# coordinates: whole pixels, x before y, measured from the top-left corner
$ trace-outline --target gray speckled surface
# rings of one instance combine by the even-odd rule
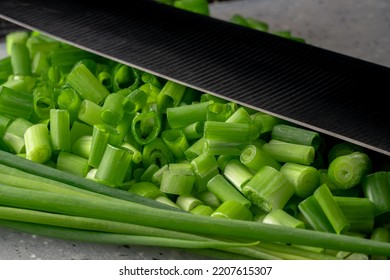
[[[224,20],[228,19],[235,13],[256,18],[269,24],[271,31],[289,30],[296,36],[303,37],[310,44],[386,66],[390,67],[390,36],[388,36],[390,28],[390,2],[386,0],[343,0],[339,1],[309,0],[239,0],[235,1],[222,2],[211,5],[211,15]],[[202,259],[202,257],[180,250],[174,250],[163,248],[132,246],[119,246],[85,243],[47,238],[0,228],[0,260],[18,260],[41,259],[45,260],[62,259],[73,259],[77,260],[92,259],[112,259],[116,260],[127,259],[166,259]],[[0,46],[0,57],[5,56],[4,45]]]

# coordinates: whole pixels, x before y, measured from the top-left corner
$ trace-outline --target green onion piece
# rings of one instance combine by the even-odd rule
[[[144,91],[147,95],[148,96],[147,103],[156,103],[157,101],[157,97],[161,90],[160,88],[148,83],[146,84],[144,84],[139,87],[140,90]]]
[[[0,116],[0,139],[2,139],[4,135],[6,130],[11,123],[12,123],[13,119],[9,117],[1,115]]]
[[[227,181],[225,177],[220,174],[219,174],[215,176],[207,183],[207,189],[214,194],[219,200],[223,202],[233,200],[238,202],[246,206],[246,207],[250,208],[250,207],[252,203],[242,195],[242,193],[237,190],[232,184]]]
[[[330,149],[327,155],[328,159],[328,163],[330,163],[335,159],[340,156],[349,154],[353,152],[365,152],[362,150],[364,149],[359,146],[355,144],[348,142],[341,142],[334,144]]]
[[[375,240],[377,241],[390,243],[390,229],[385,227],[377,227],[372,230],[370,238],[371,240]],[[373,260],[385,260],[389,259],[388,257],[375,255],[371,255],[370,259]]]
[[[66,74],[59,69],[55,66],[50,66],[49,68],[42,78],[42,80],[46,83],[49,88],[62,88],[63,86],[67,86],[65,85],[66,79]]]
[[[164,130],[161,135],[161,138],[177,160],[186,158],[185,157],[184,153],[189,147],[189,145],[183,131],[178,129],[167,129],[169,130]]]
[[[111,92],[113,87],[113,79],[110,73],[106,71],[102,71],[98,73],[97,76],[98,81],[107,89],[107,91]]]
[[[53,151],[67,151],[69,152],[71,148],[70,143],[70,120],[68,111],[59,109],[50,109],[50,134],[52,147]]]
[[[70,140],[72,146],[76,140],[77,141],[80,137],[85,136],[90,136],[92,135],[93,127],[89,125],[82,122],[76,121],[74,121],[71,128],[70,133]]]
[[[91,73],[95,74],[97,71],[97,64],[93,59],[85,58],[78,61],[74,64],[73,68],[76,67],[81,64],[85,65]]]
[[[264,217],[263,222],[264,223],[279,225],[288,227],[297,228],[305,228],[305,226],[304,222],[292,216],[281,209],[273,209]]]
[[[99,105],[101,105],[105,99],[109,94],[108,90],[102,85],[93,73],[91,73],[89,69],[83,64],[80,64],[73,68],[71,72],[67,75],[66,82],[79,93],[82,99],[88,100]]]
[[[109,143],[113,145],[114,146],[120,146],[126,138],[128,136],[130,129],[132,121],[135,115],[131,115],[126,113],[125,112],[122,118],[122,119],[119,123],[115,128],[115,129],[111,131],[109,139]]]
[[[213,121],[206,121],[204,125],[204,133],[205,143],[204,152],[209,154],[216,155],[226,154],[235,155],[239,155],[241,152],[240,146],[251,144],[251,142],[259,136],[257,127],[253,125],[249,124],[237,123],[232,123]]]
[[[150,111],[143,113],[139,113],[133,118],[131,126],[131,131],[135,140],[141,145],[145,145],[150,143],[157,138],[160,132],[161,128],[161,120],[158,113],[155,111]]]
[[[10,75],[12,75],[12,71],[11,58],[10,56],[7,56],[3,58],[0,58],[0,84],[2,84],[7,81]]]
[[[164,85],[161,90],[157,97],[157,101],[158,107],[164,113],[166,112],[167,108],[176,107],[180,104],[182,98],[186,90],[186,86],[183,85],[172,81],[168,80]]]
[[[204,123],[202,122],[195,122],[183,128],[182,129],[184,133],[186,138],[188,141],[197,140],[203,137],[204,127]]]
[[[166,196],[160,196],[155,199],[155,200],[159,202],[175,208],[181,209],[178,205],[169,198]]]
[[[173,155],[169,149],[161,138],[156,138],[155,140],[148,144],[147,144],[143,147],[142,154],[142,162],[144,166],[148,166],[152,164],[155,164],[161,167],[167,164],[174,162],[174,158]]]
[[[53,92],[48,87],[44,86],[38,86],[34,89],[33,93],[33,97],[34,111],[37,117],[41,119],[46,119],[50,118],[50,111],[51,109],[55,109],[55,104]]]
[[[142,175],[141,174],[140,180],[143,182],[153,182],[153,176],[160,168],[155,164],[151,164],[151,165],[147,167]],[[133,157],[134,159],[134,155],[133,153]],[[141,157],[142,159],[142,154]]]
[[[201,138],[195,141],[184,153],[186,159],[191,161],[192,160],[203,153],[205,142],[203,137],[201,137]]]
[[[218,166],[221,171],[224,171],[227,163],[231,160],[233,159],[237,159],[237,156],[222,154],[224,155],[219,155],[217,158],[217,160]]]
[[[197,122],[201,122],[202,123],[206,121],[207,116],[208,106],[214,102],[209,100],[208,102],[204,102],[181,106],[175,107],[170,107],[166,109],[167,120],[171,128],[182,128]]]
[[[334,199],[349,223],[349,231],[352,232],[371,233],[374,228],[374,205],[368,198],[354,197],[346,197],[334,196]]]
[[[72,153],[79,156],[84,158],[89,159],[91,152],[92,136],[88,135],[86,135],[81,137],[73,143],[71,150]]]
[[[222,203],[215,194],[207,190],[206,191],[198,192],[194,193],[194,195],[204,203],[204,204],[209,206],[214,209],[218,208],[221,204]]]
[[[124,113],[122,105],[123,99],[124,101],[124,96],[118,93],[111,93],[105,98],[101,113],[101,118],[104,123],[111,125],[116,126],[119,124],[123,117]]]
[[[209,16],[210,12],[209,11],[209,2],[206,0],[177,0],[173,2],[173,7],[181,9],[200,14],[207,16]]]
[[[89,168],[88,164],[88,160],[82,157],[64,151],[60,151],[58,155],[57,160],[56,168],[62,171],[63,171],[82,177],[86,177],[87,174],[90,168]]]
[[[375,215],[377,216],[384,213],[390,211],[390,172],[386,171],[379,171],[365,176],[362,181],[362,185],[364,196],[374,203],[375,209]]]
[[[226,121],[226,122],[231,123],[248,123],[248,124],[252,122],[252,120],[248,112],[244,107],[239,107]]]
[[[127,89],[131,91],[135,90],[138,87],[140,79],[138,70],[132,67],[122,64],[118,63],[114,66],[112,75],[113,81],[113,91],[116,92],[121,92],[121,90]]]
[[[190,212],[191,213],[196,215],[209,216],[214,212],[213,208],[212,208],[208,205],[201,204],[193,208]]]
[[[15,91],[5,86],[0,86],[0,114],[5,115],[11,116],[16,118],[20,117],[21,118],[29,119],[33,111],[33,95],[19,91]]]
[[[191,195],[179,195],[176,200],[176,204],[182,209],[185,211],[189,212],[193,210],[196,207],[203,204],[203,202],[197,198]]]
[[[30,34],[28,31],[20,30],[15,30],[17,31],[10,32],[5,36],[6,50],[8,55],[11,55],[12,53],[12,47],[14,43],[25,44],[30,36]]]
[[[335,232],[329,220],[325,214],[323,210],[316,199],[313,195],[311,195],[298,204],[298,207],[307,222],[315,231],[324,232]]]
[[[301,164],[306,165],[310,165],[314,160],[315,155],[315,151],[314,147],[306,145],[296,144],[281,141],[277,140],[272,140],[267,143],[263,145],[262,150],[267,153],[277,161],[280,162],[292,162]]]
[[[145,197],[152,199],[156,199],[157,197],[165,195],[160,191],[160,190],[158,186],[151,182],[137,182],[129,187],[128,191],[139,195]]]
[[[203,93],[200,98],[200,102],[205,102],[212,101],[216,103],[228,103],[229,101],[223,98],[219,97],[218,96],[207,93]]]
[[[313,194],[314,198],[315,198],[325,214],[333,228],[336,233],[339,234],[344,232],[349,229],[350,225],[347,219],[335,200],[327,185],[324,184],[319,187],[316,190]]]
[[[36,81],[34,77],[28,76],[10,75],[7,80],[1,86],[6,87],[14,91],[19,92],[30,94],[34,89],[36,85]]]
[[[107,126],[103,125],[94,125],[93,128],[92,135],[92,139],[90,153],[88,159],[88,165],[97,168],[99,167],[100,162],[102,159],[108,143],[108,139],[110,135],[109,131],[107,130]]]
[[[86,59],[95,59],[97,56],[91,52],[68,45],[66,47],[58,48],[53,49],[50,53],[50,64],[63,71],[66,72],[73,70],[72,68],[80,61]],[[80,64],[77,66],[81,65],[90,71],[84,64]]]
[[[132,158],[132,154],[128,150],[121,148],[114,147],[107,143],[105,151],[96,172],[95,177],[96,180],[103,183],[113,187],[118,186],[122,184],[129,169]]]
[[[132,157],[132,162],[133,162],[137,164],[142,162],[143,156],[141,152],[135,147],[129,143],[127,142],[123,142],[120,146],[123,148],[127,149],[131,152],[133,156]]]
[[[216,218],[234,219],[238,220],[242,220],[251,221],[253,217],[251,212],[247,207],[240,203],[234,200],[229,200],[231,201],[226,201],[221,204],[211,215],[211,217]]]
[[[47,125],[43,124],[36,124],[31,126],[25,131],[24,138],[26,153],[26,159],[28,159],[38,163],[43,163],[49,160],[51,156],[52,152],[50,141],[49,132]]]
[[[135,113],[141,110],[146,104],[148,100],[148,96],[146,92],[145,92],[141,89],[138,88],[131,92],[125,97],[124,97],[122,105],[123,106],[123,110],[128,113],[131,114]]]
[[[104,124],[104,123],[101,118],[101,113],[103,109],[102,107],[95,103],[89,100],[84,99],[81,103],[79,109],[78,115],[78,119],[90,125],[91,126],[98,124]]]
[[[22,43],[13,42],[12,46],[11,57],[11,61],[13,72],[14,75],[29,76],[31,75],[31,60],[29,51],[26,45]]]
[[[248,27],[249,29],[249,25],[246,19],[246,18],[239,14],[233,14],[229,20],[231,22],[239,25],[244,27]]]
[[[264,135],[271,134],[273,127],[278,124],[282,123],[284,122],[280,119],[274,116],[265,113],[259,112],[257,112],[250,115],[252,120],[255,125],[259,127],[260,131],[260,135]]]
[[[250,200],[253,204],[257,206],[264,211],[269,212],[273,209],[282,209],[293,195],[294,193],[294,188],[284,175],[279,171],[269,166],[265,166],[260,168],[250,181],[243,186],[242,191],[245,197]]]
[[[159,186],[161,184],[162,176],[163,172],[167,170],[169,170],[169,166],[170,165],[166,164],[164,165],[157,171],[153,174],[152,178],[152,182]]]
[[[206,119],[207,121],[224,122],[229,118],[232,116],[236,109],[232,102],[228,102],[230,103],[225,103],[213,102],[207,106],[207,112]]]
[[[70,119],[70,123],[73,124],[78,118],[78,114],[80,109],[81,101],[80,97],[79,96],[74,89],[70,87],[62,88],[58,95],[57,100],[58,108],[63,110],[67,110],[69,114]]]
[[[278,170],[280,170],[281,166],[281,164],[274,159],[268,154],[263,151],[257,146],[252,144],[253,145],[249,145],[242,149],[242,151],[240,155],[240,159],[241,163],[242,163],[251,170],[255,172],[257,172],[261,167],[266,166],[270,166]]]
[[[280,172],[283,173],[290,182],[294,187],[295,193],[298,197],[305,198],[313,194],[313,193],[320,185],[320,177],[319,173],[317,169],[311,166],[304,165],[290,162],[287,162],[281,167]]]
[[[328,174],[329,178],[334,184],[338,189],[347,189],[355,186],[361,183],[363,177],[367,175],[372,169],[372,164],[370,159],[367,154],[360,152],[354,152],[349,154],[338,157],[331,162],[328,167]]]
[[[30,122],[25,119],[21,118],[15,118],[9,125],[5,131],[3,138],[4,143],[16,154],[25,153],[25,148],[24,135],[26,131],[29,127],[33,125],[34,124]]]
[[[48,71],[49,67],[49,63],[48,59],[47,54],[41,51],[38,51],[33,57],[32,61],[31,70],[32,74],[38,76],[44,75],[44,73]]]
[[[269,28],[268,29],[268,24],[264,22],[258,20],[250,17],[246,17],[245,20],[248,25],[248,27],[259,31],[267,32]]]
[[[321,139],[319,133],[306,129],[290,125],[282,124],[278,124],[273,127],[271,134],[272,139],[286,142],[291,143],[312,146],[317,150],[321,143]]]
[[[195,181],[195,174],[193,173],[191,165],[184,165],[170,164],[168,170],[163,171],[161,180],[160,189],[163,193],[178,195],[188,195],[192,192]]]
[[[202,154],[192,160],[191,161],[192,166],[196,177],[195,186],[197,192],[202,192],[206,190],[207,190],[207,185],[210,179],[214,177],[215,175],[219,174],[218,168],[218,164],[216,159],[214,156],[206,154]]]
[[[247,184],[252,178],[254,174],[244,165],[237,159],[232,159],[227,162],[223,171],[223,174],[227,180],[233,184],[236,188],[238,190],[241,192],[243,191],[243,186]]]
[[[147,72],[143,72],[141,76],[141,79],[144,84],[150,84],[159,88],[161,88],[161,84],[159,80],[156,76],[152,74]]]

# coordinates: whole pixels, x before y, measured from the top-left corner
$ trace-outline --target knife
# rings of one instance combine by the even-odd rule
[[[180,83],[204,92],[210,93],[333,137],[354,143],[388,156],[390,155],[390,120],[389,107],[386,96],[390,91],[390,68],[317,47],[283,38],[267,33],[247,28],[214,18],[171,7],[154,1],[140,0],[129,2],[126,6],[117,0],[91,5],[83,1],[43,0],[1,0],[0,5],[0,17],[27,29],[36,30],[78,47],[108,58]]]

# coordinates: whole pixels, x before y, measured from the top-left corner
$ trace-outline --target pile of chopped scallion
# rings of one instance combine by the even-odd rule
[[[388,259],[390,255],[390,183],[389,158],[377,155],[351,143],[336,140],[269,115],[102,57],[56,40],[36,31],[13,31],[6,38],[8,57],[0,59],[0,226],[27,232],[66,239],[115,244],[158,246],[189,249],[210,258],[233,259]]]

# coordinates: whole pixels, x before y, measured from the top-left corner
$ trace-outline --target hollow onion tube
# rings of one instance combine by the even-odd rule
[[[109,142],[111,144],[114,146],[120,146],[123,142],[126,138],[126,136],[128,136],[132,122],[133,119],[135,115],[134,114],[130,114],[124,113],[122,119],[112,132],[110,133]]]
[[[243,107],[239,107],[226,121],[226,122],[231,123],[251,123],[252,121],[252,120],[249,114],[245,108]]]
[[[241,163],[238,159],[234,158],[234,159],[229,160],[225,165],[223,172],[223,174],[228,181],[232,183],[232,185],[236,187],[236,189],[240,191],[241,193],[243,190],[243,186],[251,180],[253,176],[253,174],[246,166]]]
[[[86,99],[81,102],[78,113],[78,119],[90,125],[91,126],[98,124],[104,124],[100,116],[103,109],[102,107],[95,103],[89,100],[86,100]]]
[[[87,159],[90,157],[91,151],[92,136],[88,135],[84,135],[74,142],[72,146],[71,147],[71,152],[76,155],[80,156]]]
[[[100,83],[101,83],[110,93],[113,87],[113,82],[112,77],[110,73],[106,71],[101,71],[97,74],[97,78]]]
[[[196,103],[189,105],[180,106],[176,107],[170,107],[166,109],[167,120],[171,128],[182,128],[197,122],[206,122],[208,106],[214,102],[209,100],[208,102],[204,102]]]
[[[212,208],[208,205],[200,204],[193,208],[190,212],[191,213],[196,215],[209,216],[214,212],[213,208]]]
[[[202,137],[197,140],[185,151],[184,152],[185,158],[188,160],[192,160],[203,153],[205,142],[203,137]]]
[[[263,135],[271,133],[272,130],[274,126],[280,123],[282,123],[282,120],[274,116],[261,112],[257,112],[250,115],[252,120],[255,125],[259,127],[260,131],[260,134]]]
[[[303,228],[305,227],[304,222],[292,216],[281,209],[273,209],[264,217],[263,222],[264,223],[279,225],[288,227],[299,228]]]
[[[160,189],[163,193],[178,195],[188,195],[192,192],[195,181],[195,174],[193,173],[191,165],[181,165],[177,166],[176,164],[170,164],[168,169],[163,171],[161,180]]]
[[[194,193],[194,194],[197,198],[201,200],[204,204],[209,206],[213,209],[215,209],[220,206],[222,202],[221,202],[215,194],[207,190],[202,192]]]
[[[292,162],[306,165],[310,165],[314,160],[315,155],[315,151],[314,147],[306,145],[297,144],[276,140],[271,140],[263,145],[262,150],[267,153],[277,161],[280,162]]]
[[[128,191],[139,195],[145,197],[152,199],[155,199],[160,196],[164,196],[164,195],[160,190],[158,186],[151,182],[145,182],[141,181],[134,184],[129,187]]]
[[[325,214],[333,228],[336,233],[340,234],[347,231],[350,226],[348,221],[344,214],[338,205],[329,189],[326,184],[322,184],[321,186],[317,188],[313,194],[314,197]]]
[[[349,231],[352,232],[371,233],[374,228],[374,210],[375,208],[373,202],[367,198],[359,197],[348,197],[334,196],[334,199],[346,218],[349,224]]]
[[[128,149],[132,154],[132,162],[137,163],[135,164],[141,163],[142,159],[143,159],[142,152],[135,147],[129,143],[127,142],[123,142],[120,146],[123,148]]]
[[[16,42],[14,44],[13,42],[11,49],[12,49],[11,54],[11,62],[14,76],[15,75],[27,76],[31,75],[31,60],[29,51],[27,47],[24,43]]]
[[[107,144],[102,158],[96,172],[94,179],[98,181],[113,187],[118,186],[122,184],[129,169],[132,157],[132,154],[128,150],[121,148],[114,147],[109,144]]]
[[[214,103],[209,104],[207,108],[207,116],[206,114],[207,121],[224,122],[230,117],[232,116],[235,111],[236,108],[234,104],[230,102],[226,103],[212,102]]]
[[[338,189],[347,189],[355,186],[361,183],[363,177],[367,175],[372,169],[372,164],[370,159],[367,154],[360,152],[354,152],[349,154],[338,157],[331,162],[328,167],[328,177]]]
[[[214,218],[222,218],[227,219],[244,220],[248,221],[252,220],[253,216],[251,212],[247,207],[240,203],[234,200],[230,200],[222,203],[210,216]]]
[[[295,163],[287,162],[280,168],[280,172],[282,172],[294,187],[295,193],[298,197],[305,198],[312,194],[320,184],[320,176],[318,171],[315,167]]]
[[[390,172],[386,171],[379,171],[365,176],[362,181],[362,186],[365,197],[372,201],[375,207],[375,214],[376,216],[390,211]]]
[[[103,122],[110,125],[115,126],[117,126],[123,118],[124,112],[123,108],[122,103],[124,99],[124,96],[118,93],[110,93],[104,100],[104,102],[100,116]]]
[[[204,127],[204,123],[202,122],[195,122],[183,128],[182,129],[184,133],[186,138],[188,141],[197,140],[203,137]]]
[[[49,132],[47,125],[43,124],[34,124],[27,129],[24,134],[24,138],[26,153],[26,158],[35,162],[39,163],[43,163],[49,160],[51,156],[52,152],[50,141]]]
[[[102,85],[96,77],[84,64],[80,64],[75,67],[72,70],[67,76],[66,81],[69,85],[77,91],[83,99],[88,100],[97,104],[100,105],[102,104],[104,100],[109,94],[108,90]]]
[[[274,159],[268,154],[263,151],[258,147],[255,145],[251,144],[242,149],[240,156],[240,161],[247,167],[255,172],[264,166],[270,166],[278,170],[280,170],[281,166],[281,164]]]
[[[6,145],[15,153],[17,154],[24,153],[25,151],[25,147],[24,136],[25,132],[29,127],[33,125],[34,124],[30,122],[23,118],[16,118],[11,122],[7,128],[4,133],[3,140]]]
[[[140,79],[139,74],[139,72],[134,68],[123,64],[117,63],[114,67],[112,71],[113,87],[113,91],[121,93],[122,90],[128,89],[132,91],[136,89],[138,87]]]
[[[159,135],[161,128],[161,120],[159,115],[156,111],[152,111],[139,113],[133,118],[131,125],[131,131],[135,140],[141,145],[145,145],[151,143]]]
[[[215,175],[219,174],[218,165],[216,158],[214,156],[205,154],[202,154],[190,161],[193,168],[196,178],[195,185],[197,192],[201,192],[207,190],[207,185],[210,179],[214,177]]]
[[[239,192],[231,183],[227,181],[225,177],[220,174],[217,174],[217,175],[210,179],[207,184],[207,189],[215,195],[219,200],[223,202],[231,200],[234,200],[244,205],[249,208],[250,207],[252,203]]]
[[[232,123],[213,121],[206,121],[204,125],[204,137],[205,141],[204,152],[214,155],[228,154],[237,155],[241,154],[240,146],[251,144],[251,142],[259,136],[259,132],[257,127],[253,125],[249,124],[237,123]]]
[[[184,159],[185,157],[184,153],[189,147],[188,141],[187,140],[183,131],[178,129],[167,129],[169,130],[164,130],[161,135],[162,140],[163,140],[166,145],[170,150],[175,158],[178,159]]]
[[[317,150],[321,143],[321,139],[319,133],[306,129],[290,125],[284,124],[277,124],[272,128],[271,137],[272,139],[286,142],[304,145],[313,146]]]
[[[55,108],[55,104],[53,92],[48,87],[44,86],[37,86],[33,91],[33,97],[34,111],[37,117],[41,119],[48,119],[50,116],[50,110]]]
[[[146,92],[141,89],[138,88],[131,92],[125,97],[124,98],[122,103],[123,109],[126,113],[132,114],[137,112],[141,110],[146,104],[148,100],[148,96]]]
[[[76,121],[73,122],[70,132],[70,140],[72,146],[76,140],[83,136],[90,136],[92,135],[93,127],[87,124],[76,120]]]
[[[89,168],[87,159],[65,151],[60,151],[57,158],[56,168],[63,171],[82,177],[86,176],[90,168]]]
[[[147,167],[148,166],[154,163],[155,164],[161,167],[167,164],[174,162],[174,158],[172,153],[161,138],[156,138],[155,140],[148,144],[147,144],[143,147],[142,154],[142,161],[143,165]]]
[[[70,143],[70,119],[68,111],[59,109],[50,109],[50,137],[53,151],[67,151],[69,152],[71,148]]]
[[[16,91],[9,88],[5,86],[0,86],[0,114],[5,115],[11,116],[16,118],[20,118],[29,119],[33,111],[33,95],[31,94],[20,91]]]
[[[179,105],[187,87],[183,85],[170,80],[168,80],[164,85],[159,93],[157,97],[157,102],[158,106],[162,112],[166,112],[166,108],[176,107]]]
[[[203,205],[203,202],[197,198],[192,195],[179,195],[176,200],[176,204],[182,209],[185,211],[189,212],[193,210],[196,207],[200,205]]]
[[[256,174],[243,186],[242,191],[245,197],[249,199],[253,204],[257,206],[261,209],[267,212],[271,211],[273,209],[282,209],[293,195],[294,193],[294,188],[284,175],[279,171],[273,168],[268,166],[264,166],[258,170]]]
[[[2,139],[6,130],[11,123],[12,123],[13,119],[9,117],[2,115],[0,115],[0,139]]]

